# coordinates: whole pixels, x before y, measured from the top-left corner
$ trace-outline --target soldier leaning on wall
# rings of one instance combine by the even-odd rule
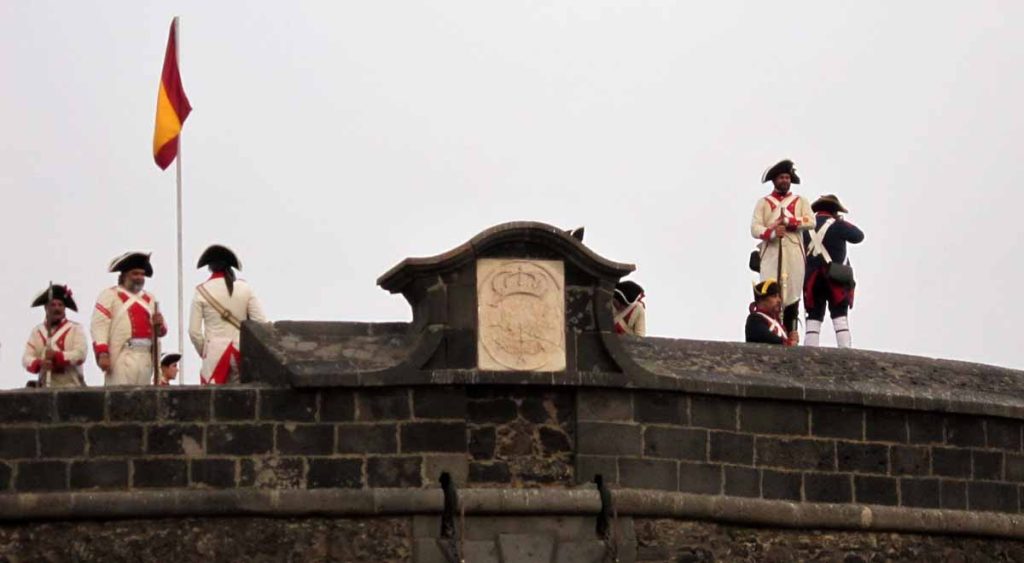
[[[645,296],[643,288],[637,283],[630,281],[618,282],[615,288],[613,301],[615,329],[616,333],[646,336],[646,306],[643,300]]]

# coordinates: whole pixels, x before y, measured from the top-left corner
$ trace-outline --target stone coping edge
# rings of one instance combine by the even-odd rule
[[[363,490],[165,490],[119,492],[26,493],[0,494],[0,522],[89,519],[158,518],[194,516],[262,516],[285,517],[322,516],[374,516],[441,513],[444,501],[441,489],[371,489]],[[985,536],[1024,539],[1024,516],[1000,513],[880,506],[793,502],[632,489],[614,489],[611,496],[618,516],[694,519],[754,526],[811,529],[826,529]],[[601,507],[598,491],[590,487],[570,490],[536,489],[462,489],[458,495],[468,515],[597,515]]]

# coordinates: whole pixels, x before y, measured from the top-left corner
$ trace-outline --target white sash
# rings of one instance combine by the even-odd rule
[[[772,333],[782,338],[787,338],[787,334],[782,324],[775,319],[768,315],[760,311],[754,311],[759,315],[766,319],[769,323],[769,327]]]
[[[830,218],[818,229],[812,230],[808,233],[811,241],[806,252],[808,256],[822,256],[829,265],[833,261],[823,242],[826,233],[835,222],[835,218]]]

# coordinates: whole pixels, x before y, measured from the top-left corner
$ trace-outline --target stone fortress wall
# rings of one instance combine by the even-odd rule
[[[486,231],[463,246],[433,259],[408,259],[380,278],[381,287],[404,295],[414,310],[411,323],[247,323],[243,331],[243,386],[9,391],[0,395],[0,559],[163,560],[228,560],[449,561],[524,561],[656,561],[873,557],[882,552],[894,560],[1024,556],[1024,452],[1022,438],[1024,373],[991,367],[860,351],[819,350],[618,336],[611,330],[610,289],[632,267],[605,260],[551,226],[515,223]],[[442,474],[455,485],[443,491]]]

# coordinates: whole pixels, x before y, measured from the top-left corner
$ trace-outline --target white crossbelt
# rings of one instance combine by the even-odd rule
[[[812,230],[808,233],[810,238],[810,243],[807,250],[807,256],[822,256],[829,265],[833,261],[823,242],[825,235],[828,230],[835,222],[835,218],[830,218],[822,225],[820,229]]]

